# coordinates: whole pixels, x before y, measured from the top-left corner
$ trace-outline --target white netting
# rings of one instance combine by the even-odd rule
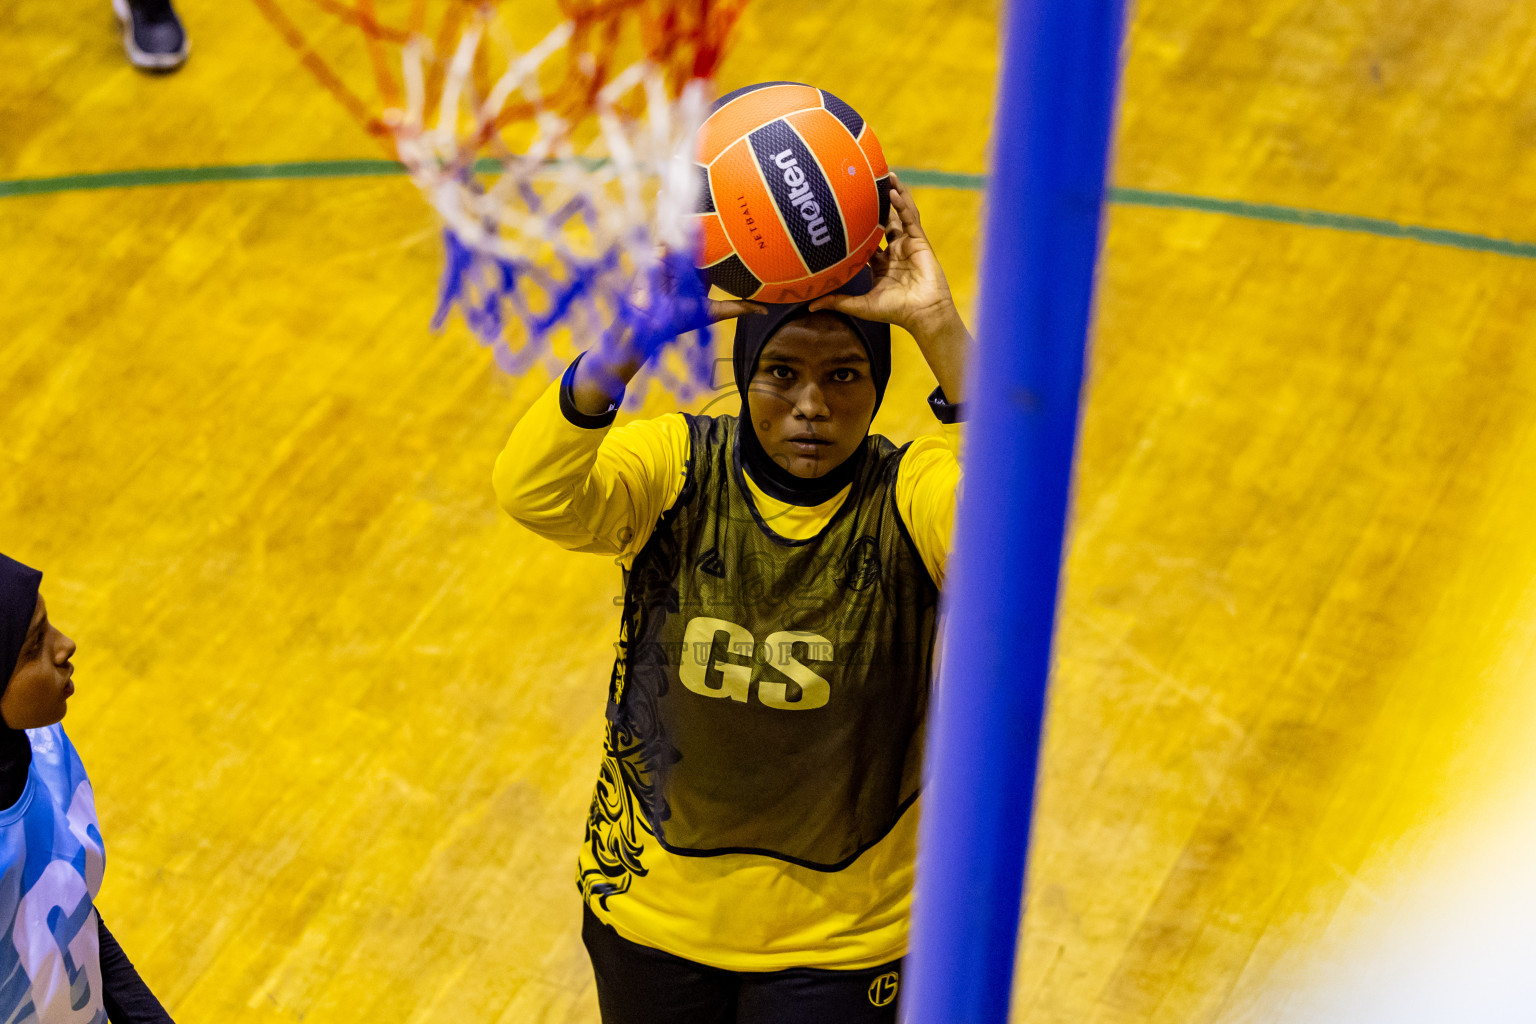
[[[433,326],[440,326],[456,305],[481,341],[493,347],[499,365],[515,374],[542,362],[555,368],[572,354],[555,351],[554,337],[567,327],[575,350],[632,343],[648,356],[678,335],[688,335],[666,358],[653,357],[647,367],[676,392],[709,382],[709,351],[704,286],[693,269],[691,224],[701,182],[694,161],[697,131],[708,113],[712,84],[704,78],[688,79],[675,96],[669,94],[667,69],[644,57],[600,83],[586,118],[564,117],[541,91],[541,69],[554,60],[567,60],[575,26],[568,21],[519,54],[489,9],[482,9],[465,29],[436,89],[430,88],[431,44],[418,35],[404,45],[404,107],[385,114],[402,162],[443,219],[447,261]],[[484,96],[475,88],[477,60],[484,68],[486,33],[500,29],[493,51],[514,54]],[[519,120],[515,152],[498,120],[514,99],[533,115]],[[590,53],[574,58],[591,64]]]

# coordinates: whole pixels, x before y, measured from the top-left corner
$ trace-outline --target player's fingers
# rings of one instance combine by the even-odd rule
[[[867,318],[872,306],[869,293],[858,296],[834,293],[819,298],[810,303],[808,311],[813,312],[827,310],[843,313],[851,316]]]
[[[741,300],[710,300],[708,310],[709,319],[712,323],[744,315],[759,315],[768,313],[767,307],[757,303]]]
[[[891,171],[889,175],[891,182],[890,194],[892,198],[893,205],[904,211],[910,212],[920,223],[920,213],[914,196],[910,189],[902,182],[896,172]]]
[[[891,195],[891,204],[893,213],[899,216],[904,232],[916,238],[927,239],[921,223],[919,210],[908,192],[903,191],[899,192],[892,190]]]
[[[905,234],[904,228],[900,213],[896,205],[895,195],[892,191],[885,229],[885,237],[888,245],[893,244]]]
[[[911,190],[900,178],[899,174],[892,169],[888,174],[892,192],[899,194],[905,203],[915,208],[916,204]]]

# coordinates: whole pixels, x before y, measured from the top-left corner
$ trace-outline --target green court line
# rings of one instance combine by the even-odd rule
[[[67,192],[216,182],[338,178],[366,176],[393,176],[405,174],[404,166],[397,162],[383,159],[355,159],[350,160],[310,161],[112,171],[39,178],[0,180],[0,198]],[[986,175],[897,168],[904,180],[913,186],[976,190],[985,189]],[[496,160],[484,157],[475,164],[478,172],[492,172],[500,166]]]
[[[1384,219],[1303,209],[1290,207],[1131,188],[1114,187],[1109,190],[1111,202],[1122,205],[1166,208],[1214,213],[1273,222],[1334,229],[1416,241],[1474,251],[1526,258],[1536,258],[1536,243],[1518,242],[1466,232],[1404,224]]]
[[[237,181],[332,178],[366,176],[394,176],[405,172],[399,163],[381,159],[307,161],[280,163],[144,169],[69,175],[41,178],[0,180],[0,198],[76,191]]]
[[[984,191],[987,183],[987,175],[898,167],[894,169],[903,183],[916,187],[929,187],[962,190]]]
[[[1121,205],[1201,212],[1269,222],[1347,231],[1521,258],[1536,258],[1536,243],[1518,242],[1467,232],[1419,226],[1378,218],[1138,188],[1110,187],[1109,201]],[[129,170],[35,178],[0,180],[0,198],[95,190],[222,182],[388,176],[404,174],[404,168],[397,162],[381,159],[356,159]],[[904,181],[911,186],[981,191],[986,188],[986,175],[913,168],[896,168]],[[477,163],[477,171],[492,171],[497,166],[495,160],[483,159]]]

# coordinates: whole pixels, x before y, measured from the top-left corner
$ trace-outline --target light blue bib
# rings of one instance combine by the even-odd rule
[[[0,983],[0,1024],[107,1024],[103,1002],[95,899],[104,875],[104,851],[91,787],[78,755],[60,725],[27,731],[32,749],[32,762],[24,791],[16,804],[0,813]]]

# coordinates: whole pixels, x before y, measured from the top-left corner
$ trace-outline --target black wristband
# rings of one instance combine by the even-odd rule
[[[573,394],[575,373],[579,364],[586,353],[582,353],[572,362],[563,375],[559,393],[559,401],[561,410],[566,419],[575,426],[587,429],[598,429],[608,427],[614,422],[620,404],[615,402],[603,413],[594,416],[583,413],[576,407]]]
[[[963,419],[962,403],[950,403],[945,397],[941,387],[936,387],[928,398],[928,403],[935,416],[941,424],[950,425],[959,422]]]

